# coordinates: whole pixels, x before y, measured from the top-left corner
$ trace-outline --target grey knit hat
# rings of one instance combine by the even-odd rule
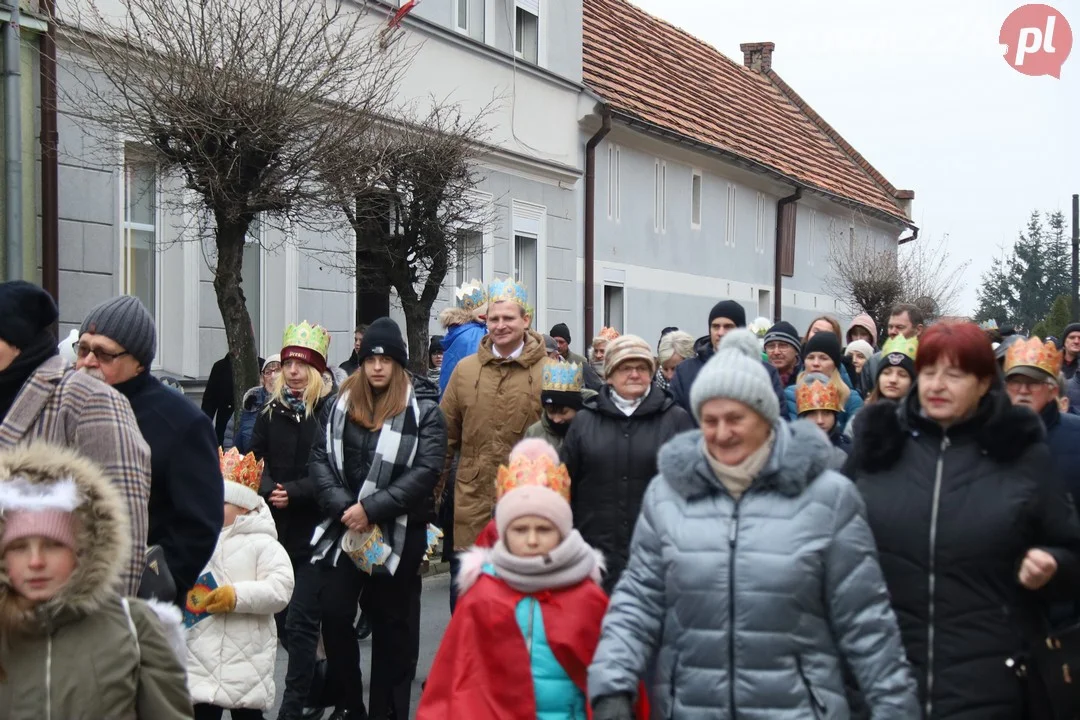
[[[701,370],[693,384],[690,392],[691,406],[695,417],[700,423],[700,409],[705,402],[717,398],[724,398],[738,401],[748,406],[771,424],[778,422],[780,415],[779,401],[768,373],[764,368],[761,356],[760,341],[754,333],[746,329],[735,329],[723,336],[717,351]]]
[[[154,319],[137,297],[124,295],[106,301],[98,305],[89,312],[81,325],[80,334],[88,333],[102,335],[111,339],[121,346],[144,367],[149,368],[155,356],[156,346],[156,332]]]

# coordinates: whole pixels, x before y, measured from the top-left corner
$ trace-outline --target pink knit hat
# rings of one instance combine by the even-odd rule
[[[516,519],[526,516],[537,516],[548,520],[557,527],[564,539],[573,531],[573,515],[568,501],[570,480],[564,465],[559,464],[558,453],[547,441],[537,438],[521,440],[511,451],[508,464],[500,467],[497,480],[497,502],[495,516],[499,536],[503,537],[508,526]]]
[[[3,535],[0,541],[0,550],[6,549],[9,545],[17,540],[29,537],[44,537],[55,541],[73,549],[75,548],[74,515],[70,512],[55,510],[43,510],[39,511],[17,511],[5,514],[5,525]]]
[[[0,539],[0,550],[4,549],[11,543],[22,538],[38,536],[48,538],[75,549],[75,519],[73,513],[81,501],[73,479],[63,479],[54,483],[31,484],[23,478],[16,478],[11,481],[0,483],[0,508],[4,521],[3,535]]]

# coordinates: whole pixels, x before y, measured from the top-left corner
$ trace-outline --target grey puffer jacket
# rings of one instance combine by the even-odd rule
[[[849,718],[841,661],[850,667],[876,720],[919,718],[914,679],[904,654],[896,618],[891,610],[861,498],[851,482],[827,468],[832,450],[824,434],[807,420],[775,426],[776,444],[766,467],[738,502],[723,487],[705,460],[701,431],[686,432],[670,441],[659,453],[659,473],[647,490],[631,547],[629,564],[616,586],[588,678],[589,698],[634,693],[650,658],[656,656],[655,675],[648,679],[654,718],[705,719],[836,720]]]

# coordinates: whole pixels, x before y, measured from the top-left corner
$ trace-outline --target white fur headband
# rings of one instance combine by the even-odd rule
[[[17,476],[7,481],[0,481],[0,513],[15,511],[27,511],[31,512],[52,511],[72,512],[83,503],[75,481],[71,478],[63,478],[55,482],[47,483],[32,483],[25,477]]]

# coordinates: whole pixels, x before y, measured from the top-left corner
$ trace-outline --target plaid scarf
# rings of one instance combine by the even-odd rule
[[[411,467],[415,458],[418,441],[420,411],[413,389],[409,385],[406,407],[403,412],[386,420],[382,426],[368,474],[358,493],[358,501],[388,487],[404,472]],[[344,394],[335,403],[326,426],[326,445],[329,464],[336,480],[345,487],[343,438],[348,415],[348,395]],[[341,540],[344,534],[344,527],[335,517],[324,521],[315,531],[312,542],[315,548],[312,563],[322,559],[333,549],[333,565],[337,563],[341,553]],[[394,519],[393,523],[380,525],[384,540],[392,547],[392,553],[384,566],[392,576],[399,565],[409,523],[408,515],[404,514]],[[331,534],[326,532],[336,524],[338,532]]]

